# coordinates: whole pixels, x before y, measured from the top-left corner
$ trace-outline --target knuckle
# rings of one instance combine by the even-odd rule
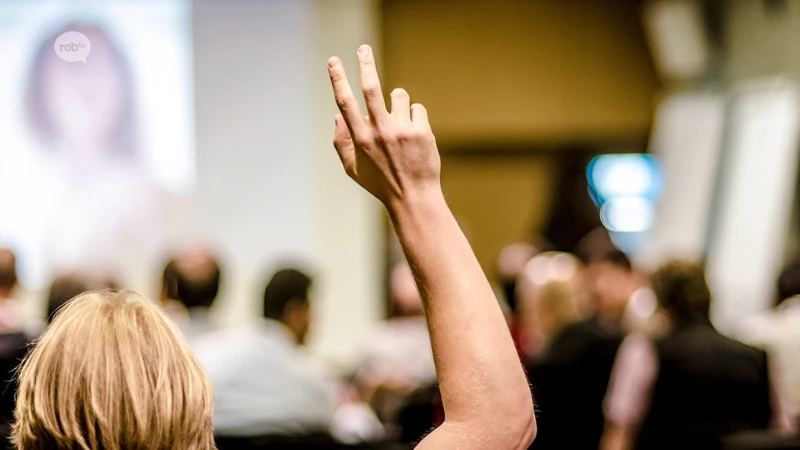
[[[370,146],[372,141],[369,136],[366,136],[362,134],[357,134],[359,135],[354,136],[354,143],[360,148],[366,148]]]
[[[336,94],[334,97],[337,104],[342,110],[347,109],[348,105],[348,97],[341,94]]]
[[[400,141],[407,141],[414,140],[415,136],[415,132],[413,129],[407,128],[402,128],[404,129],[398,131],[396,134],[397,139]]]
[[[369,96],[374,96],[379,94],[379,90],[380,90],[378,85],[373,83],[369,83],[371,84],[365,84],[363,88],[363,91],[364,95]]]
[[[381,141],[385,143],[394,142],[398,140],[399,136],[397,132],[391,129],[384,128],[378,130],[378,137]]]

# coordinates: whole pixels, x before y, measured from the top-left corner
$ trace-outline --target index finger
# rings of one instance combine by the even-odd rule
[[[352,135],[363,133],[367,131],[367,124],[354,95],[347,79],[344,67],[340,59],[336,57],[331,57],[328,62],[328,70],[334,93],[334,97],[337,104]]]

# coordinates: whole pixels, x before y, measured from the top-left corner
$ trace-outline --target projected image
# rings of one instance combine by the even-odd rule
[[[24,282],[36,286],[47,280],[54,272],[79,269],[125,271],[157,248],[171,200],[191,188],[193,182],[192,93],[188,5],[183,2],[144,3],[139,5],[109,2],[103,9],[95,3],[82,9],[80,2],[68,4],[32,1],[0,4],[0,40],[8,44],[0,49],[0,134],[0,245],[9,245],[18,252]]]

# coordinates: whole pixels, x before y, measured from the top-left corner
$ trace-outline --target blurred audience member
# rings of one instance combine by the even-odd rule
[[[508,308],[509,326],[512,336],[518,351],[522,354],[521,332],[519,324],[517,282],[518,276],[527,262],[536,255],[539,251],[535,246],[527,242],[518,242],[507,246],[500,252],[497,262],[497,278],[501,288],[504,299]]]
[[[528,372],[538,410],[539,433],[531,449],[596,449],[603,429],[602,403],[619,337],[606,331],[590,321],[581,320],[585,313],[586,286],[585,273],[579,260],[570,254],[560,253],[544,253],[532,259],[525,267],[520,276],[520,309],[523,319],[525,334],[530,335],[537,330],[542,347],[535,357],[528,360]]]
[[[132,291],[97,291],[78,296],[61,310],[23,363],[19,373],[19,392],[12,435],[15,449],[214,449],[212,422],[213,397],[210,384],[203,370],[175,326],[154,304]]]
[[[56,277],[51,284],[48,295],[47,301],[46,322],[50,324],[58,311],[71,299],[93,288],[91,281],[86,277],[77,273],[71,273]]]
[[[312,285],[312,280],[309,275],[297,269],[287,268],[276,272],[265,288],[263,300],[265,318],[272,321],[271,324],[280,324],[289,331],[292,339],[296,345],[304,345],[311,325],[310,292]]]
[[[214,425],[216,434],[225,437],[289,436],[328,433],[334,412],[334,389],[322,372],[298,348],[305,340],[310,324],[310,300],[311,278],[299,270],[285,268],[275,273],[264,291],[263,320],[251,327],[213,333],[198,341],[195,350],[208,371],[214,387],[215,399]]]
[[[174,258],[167,263],[163,273],[162,302],[166,312],[174,319],[190,344],[207,333],[215,331],[217,327],[210,315],[210,309],[213,305],[218,295],[221,281],[221,272],[220,265],[213,253],[203,245],[198,244],[185,247],[176,254]]]
[[[0,247],[0,333],[16,332],[22,330],[23,326],[23,319],[19,304],[13,299],[12,294],[17,285],[18,280],[17,276],[16,257],[13,251],[8,248]]]
[[[584,299],[580,298],[581,268],[580,261],[570,254],[557,252],[547,252],[538,255],[527,262],[519,272],[516,291],[521,354],[525,360],[529,360],[537,357],[548,340],[552,339],[569,322],[583,314],[585,308]],[[564,302],[559,293],[567,294],[560,289],[544,288],[549,282],[568,282],[570,289],[568,301]]]
[[[188,310],[180,301],[177,291],[177,281],[178,277],[175,257],[168,260],[164,266],[162,273],[159,298],[162,308],[166,314],[176,322],[183,322],[187,321]]]
[[[596,320],[607,326],[615,328],[621,328],[629,302],[639,286],[639,281],[627,256],[620,250],[614,249],[590,261],[588,272],[596,316]]]
[[[362,390],[362,395],[373,407],[383,422],[393,422],[400,406],[411,392],[436,383],[436,372],[421,298],[411,271],[407,263],[400,263],[392,270],[389,281],[391,302],[396,315],[384,324],[370,336],[364,360],[358,372],[356,381]]]
[[[784,420],[777,424],[782,430],[797,431],[800,426],[800,258],[787,266],[780,275],[777,285],[777,303],[769,310],[745,319],[738,330],[738,337],[745,342],[764,349],[768,352],[773,383]]]
[[[13,380],[16,367],[27,352],[28,345],[30,338],[23,330],[19,306],[12,297],[12,292],[17,284],[16,260],[15,255],[10,249],[0,247],[0,438],[4,440],[8,438],[10,431],[10,425],[13,421],[13,413],[15,405],[16,384]]]
[[[693,263],[674,261],[665,265],[653,274],[651,281],[659,305],[670,319],[670,330],[652,341],[639,334],[631,334],[620,348],[605,403],[607,426],[602,448],[606,450],[636,448],[657,450],[686,448],[719,449],[721,437],[741,431],[767,428],[771,417],[770,388],[765,353],[722,336],[714,328],[709,319],[711,297],[702,267]]]

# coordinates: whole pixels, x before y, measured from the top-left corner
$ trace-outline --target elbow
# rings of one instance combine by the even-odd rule
[[[518,450],[527,450],[537,435],[537,425],[532,401],[529,397],[528,401],[519,401],[512,405],[508,403],[503,413],[498,416],[498,426],[494,427],[495,430],[503,430],[501,435],[496,436],[497,441],[502,443],[501,448]]]
[[[515,419],[515,427],[514,434],[517,438],[516,440],[518,444],[513,448],[527,449],[534,440],[537,434],[537,424],[532,402],[528,402],[526,407],[520,408],[517,419]]]

